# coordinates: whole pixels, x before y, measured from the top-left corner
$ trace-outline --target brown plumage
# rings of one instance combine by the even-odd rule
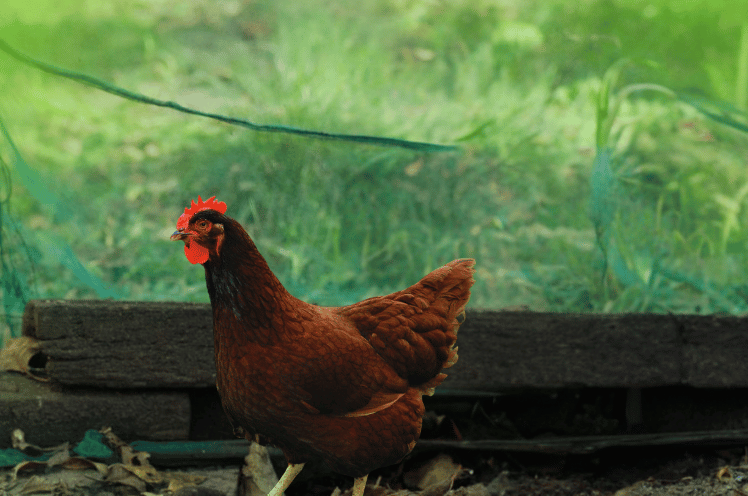
[[[362,495],[367,474],[373,469],[396,463],[411,451],[419,437],[424,410],[422,394],[431,394],[446,376],[441,371],[457,362],[456,333],[463,320],[473,281],[473,259],[456,260],[428,274],[422,280],[405,290],[342,307],[321,307],[300,301],[285,290],[240,224],[225,215],[225,204],[211,200],[196,203],[181,217],[172,239],[183,240],[189,261],[203,264],[213,312],[217,385],[225,411],[235,427],[240,428],[247,438],[276,446],[284,452],[290,467],[270,494],[279,496],[307,461],[321,458],[335,471],[357,478],[353,494]]]

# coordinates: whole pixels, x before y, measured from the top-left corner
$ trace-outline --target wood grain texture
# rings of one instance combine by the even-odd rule
[[[10,448],[10,432],[17,427],[24,431],[27,442],[43,446],[52,446],[65,442],[75,443],[82,439],[86,430],[109,426],[123,439],[179,440],[188,438],[190,430],[190,406],[189,395],[185,392],[146,392],[102,391],[64,388],[46,383],[40,383],[16,373],[0,372],[0,434],[0,448]]]
[[[742,356],[748,347],[748,319],[736,316],[628,314],[569,314],[545,312],[480,310],[467,309],[467,317],[458,334],[459,362],[447,371],[448,377],[437,390],[437,394],[459,393],[466,390],[492,392],[530,388],[601,387],[648,387],[678,385],[702,387],[748,387],[748,363]],[[215,384],[211,310],[208,304],[95,301],[36,300],[29,303],[24,318],[24,334],[40,339],[43,352],[48,358],[47,372],[52,379],[62,384],[103,386],[119,388],[208,387]]]
[[[679,315],[674,317],[682,337],[683,351],[682,368],[682,383],[698,387],[748,387],[748,361],[745,357],[748,349],[748,318],[735,316],[707,316]]]
[[[123,388],[202,387],[215,385],[215,369],[213,353],[212,318],[209,305],[200,304],[163,302],[128,302],[101,300],[34,300],[27,305],[23,322],[23,334],[38,339],[47,358],[47,375],[60,384]]]
[[[668,315],[605,314],[573,314],[505,311],[470,310],[458,336],[460,360],[449,372],[449,377],[443,382],[443,387],[453,389],[474,389],[492,391],[522,388],[597,387],[630,387],[681,384],[682,349],[675,321]]]

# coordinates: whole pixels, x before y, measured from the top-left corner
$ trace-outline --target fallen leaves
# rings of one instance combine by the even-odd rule
[[[205,481],[206,477],[177,472],[160,472],[150,464],[149,453],[136,450],[116,436],[108,427],[98,432],[89,431],[83,441],[74,448],[84,447],[86,451],[108,455],[119,460],[109,464],[103,463],[72,453],[68,443],[51,448],[42,448],[26,442],[24,433],[17,428],[13,433],[12,438],[13,448],[28,456],[37,456],[39,459],[25,460],[15,465],[10,473],[10,480],[0,483],[0,494],[9,494],[23,496],[28,494],[51,493],[56,495],[67,494],[70,489],[62,477],[52,482],[48,479],[37,476],[34,472],[42,471],[46,474],[54,468],[67,472],[78,471],[94,471],[84,475],[87,481],[107,485],[116,485],[129,487],[141,494],[174,494],[181,490],[198,485]],[[112,449],[94,446],[93,436],[89,433],[99,434]],[[78,484],[82,478],[69,478],[74,484]]]

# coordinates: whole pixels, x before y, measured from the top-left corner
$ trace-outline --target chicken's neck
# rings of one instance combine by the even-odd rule
[[[241,231],[227,229],[217,257],[211,256],[210,260],[204,264],[208,291],[214,315],[214,331],[217,337],[231,341],[243,342],[248,340],[263,345],[273,344],[280,337],[283,330],[284,313],[289,306],[288,300],[293,299],[273,273],[253,242],[240,226],[236,224]]]

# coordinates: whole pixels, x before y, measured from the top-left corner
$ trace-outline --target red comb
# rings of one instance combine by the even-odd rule
[[[199,195],[198,197],[198,201],[196,204],[192,199],[190,208],[185,208],[184,213],[179,218],[177,224],[177,229],[184,229],[188,226],[190,218],[199,211],[211,209],[223,214],[227,211],[227,206],[225,202],[219,202],[215,201],[215,195],[204,202]]]

